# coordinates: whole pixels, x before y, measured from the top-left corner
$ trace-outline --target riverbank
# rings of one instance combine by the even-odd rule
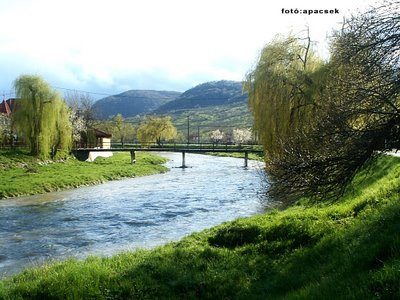
[[[244,153],[233,153],[215,152],[208,152],[205,154],[209,155],[221,157],[229,157],[240,158],[244,158]],[[263,154],[251,153],[248,154],[248,159],[253,160],[260,161],[264,161],[264,159]]]
[[[153,299],[157,298],[176,299],[392,299],[400,297],[400,203],[399,199],[400,179],[400,158],[383,156],[356,176],[347,192],[338,201],[314,203],[306,199],[282,211],[275,210],[258,216],[239,219],[192,235],[179,241],[152,250],[129,252],[108,258],[91,257],[83,261],[71,260],[29,270],[0,282],[0,299]]]
[[[65,157],[64,159],[56,161],[41,161],[21,151],[0,151],[0,199],[25,195],[30,195],[62,190],[101,183],[111,180],[148,175],[166,172],[168,169],[162,165],[167,160],[161,157],[151,154],[141,152],[137,154],[137,160],[136,164],[131,164],[129,153],[114,153],[113,157],[105,158],[99,157],[93,162],[82,162],[70,157]]]

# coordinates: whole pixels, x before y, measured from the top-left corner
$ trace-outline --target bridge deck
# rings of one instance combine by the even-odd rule
[[[161,147],[159,148],[155,147],[153,148],[131,147],[129,148],[112,148],[108,149],[100,148],[78,148],[72,149],[72,152],[78,160],[87,160],[90,152],[126,152],[130,152],[131,159],[131,163],[136,163],[136,152],[140,151],[153,152],[178,152],[182,153],[182,167],[185,168],[186,167],[185,158],[185,153],[207,153],[211,152],[230,153],[243,153],[245,161],[245,168],[248,164],[248,153],[263,153],[263,151],[251,148],[196,148],[174,147]]]
[[[219,148],[221,149],[215,148],[180,148],[176,147],[176,148],[169,147],[167,148],[112,148],[108,149],[98,148],[75,148],[71,151],[78,151],[101,152],[116,152],[135,151],[158,152],[178,152],[199,153],[204,153],[209,152],[216,153],[214,152],[229,153],[263,153],[262,150],[243,148]]]

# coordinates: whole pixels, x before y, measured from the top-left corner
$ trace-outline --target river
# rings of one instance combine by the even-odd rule
[[[248,167],[244,169],[244,159],[186,154],[186,164],[190,167],[185,169],[179,168],[181,161],[181,153],[161,153],[170,160],[167,165],[171,170],[164,174],[108,182],[104,184],[54,193],[0,200],[0,277],[7,276],[17,272],[28,266],[41,264],[46,261],[64,259],[69,257],[84,258],[90,255],[110,255],[123,251],[138,248],[148,248],[181,238],[193,232],[202,230],[233,219],[262,213],[268,204],[265,194],[267,188],[261,162],[249,161]]]

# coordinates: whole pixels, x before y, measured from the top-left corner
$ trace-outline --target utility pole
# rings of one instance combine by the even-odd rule
[[[189,114],[187,117],[187,143],[189,146],[190,138],[190,125]]]

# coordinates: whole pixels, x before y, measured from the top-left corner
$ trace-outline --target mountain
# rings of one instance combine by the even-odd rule
[[[152,114],[171,116],[174,124],[182,138],[186,139],[189,130],[190,136],[200,136],[200,140],[207,140],[210,132],[217,129],[229,134],[236,128],[253,128],[253,119],[248,107],[248,96],[242,92],[242,84],[239,82],[222,80],[222,81],[207,82],[196,86],[182,93],[178,98],[167,103],[154,110]],[[134,116],[127,119],[130,122],[136,125],[140,124],[144,117],[145,116]]]
[[[219,129],[225,132],[230,132],[235,128],[252,128],[253,123],[253,119],[248,108],[248,94],[242,92],[242,82],[221,80],[223,81],[219,81],[207,82],[196,86],[182,93],[178,98],[163,105],[156,109],[153,113],[161,115],[168,115],[172,117],[174,125],[186,137],[189,126],[191,136],[201,134],[203,140],[211,130]],[[131,121],[139,123],[141,118]]]
[[[224,132],[230,132],[235,128],[253,128],[253,119],[246,103],[240,102],[234,102],[228,104],[196,108],[184,110],[170,111],[168,113],[172,118],[175,126],[179,132],[183,132],[186,137],[187,134],[188,120],[191,134],[200,132],[204,136],[205,133],[218,129]]]
[[[161,106],[154,111],[155,114],[167,114],[171,111],[175,111],[185,109],[190,109],[214,106],[218,106],[241,102],[247,102],[247,95],[242,92],[242,82],[221,80],[223,81],[219,81],[207,82],[196,86],[186,91],[176,99]]]
[[[140,90],[131,90],[118,95],[107,97],[97,101],[93,106],[98,112],[99,117],[105,119],[117,114],[121,113],[127,121],[137,126],[141,123],[145,115],[153,114],[160,115],[167,115],[171,116],[174,124],[183,136],[187,136],[188,126],[190,130],[190,134],[200,134],[203,138],[212,130],[219,129],[225,132],[230,132],[235,128],[251,128],[253,124],[253,119],[248,108],[248,95],[242,92],[242,86],[241,82],[223,80],[203,83],[188,90],[183,93],[175,92]]]
[[[94,103],[93,107],[99,118],[104,119],[108,118],[119,113],[125,117],[130,117],[138,115],[149,114],[159,107],[169,102],[178,98],[181,94],[180,92],[170,91],[139,90],[138,90],[130,90],[120,94],[111,96],[101,99]]]

